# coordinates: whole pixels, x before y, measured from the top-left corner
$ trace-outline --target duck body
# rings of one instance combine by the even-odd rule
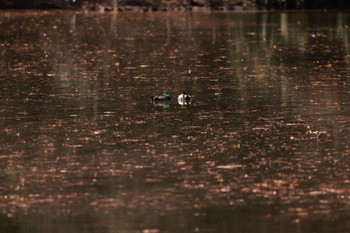
[[[169,102],[171,101],[171,97],[168,93],[164,93],[163,95],[151,97],[152,102],[154,103]]]
[[[184,92],[178,96],[178,102],[180,105],[184,105],[191,104],[192,100],[192,96],[188,94],[185,92]]]

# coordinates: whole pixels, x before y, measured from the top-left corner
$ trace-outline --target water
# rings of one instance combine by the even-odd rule
[[[123,12],[117,15],[77,12],[2,11],[0,15],[0,207],[0,232],[88,232],[144,232],[348,232],[350,228],[350,181],[349,174],[350,98],[349,13],[172,13],[168,12],[148,13]],[[151,103],[150,96],[158,95],[168,91],[174,98],[169,105],[156,106]],[[182,106],[177,103],[177,97],[183,90],[194,96],[191,105]]]

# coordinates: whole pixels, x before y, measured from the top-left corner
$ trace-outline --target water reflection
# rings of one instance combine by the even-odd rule
[[[348,230],[349,190],[348,168],[349,156],[349,74],[348,13],[249,13],[245,14],[173,13],[124,13],[116,15],[74,12],[0,12],[0,105],[0,176],[1,229],[7,232],[49,232],[54,230],[69,232],[83,231],[90,232],[191,232],[195,231],[242,232],[320,232],[331,227],[333,232],[344,232]],[[172,102],[171,107],[150,105],[149,96],[168,90],[175,94],[187,90],[196,100],[187,107]]]

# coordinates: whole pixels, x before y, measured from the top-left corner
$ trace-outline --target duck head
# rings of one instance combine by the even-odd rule
[[[162,93],[164,94],[160,96],[157,96],[151,97],[151,99],[153,103],[160,102],[169,102],[171,101],[171,97],[170,94],[166,93]]]

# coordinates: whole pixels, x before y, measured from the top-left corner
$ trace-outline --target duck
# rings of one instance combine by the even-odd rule
[[[163,95],[157,96],[155,96],[151,97],[152,102],[154,103],[169,102],[171,101],[171,97],[170,94],[166,93],[163,93]]]
[[[192,100],[192,96],[186,93],[187,92],[181,92],[183,93],[179,95],[178,98],[178,102],[180,105],[184,105],[191,104]]]

